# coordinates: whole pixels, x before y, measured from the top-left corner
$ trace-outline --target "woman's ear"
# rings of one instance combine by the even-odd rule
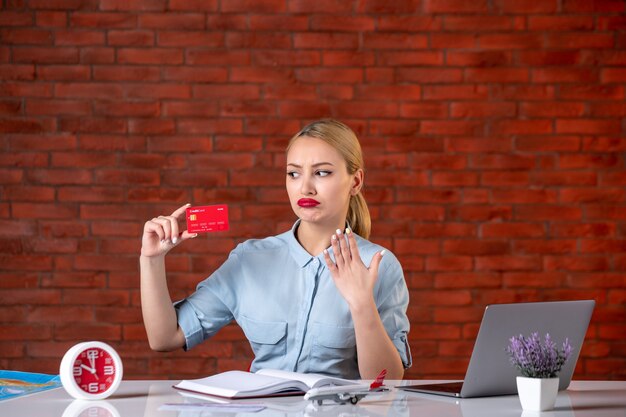
[[[353,196],[357,195],[360,191],[363,185],[364,177],[364,173],[362,169],[358,169],[353,176],[350,192],[350,195]]]

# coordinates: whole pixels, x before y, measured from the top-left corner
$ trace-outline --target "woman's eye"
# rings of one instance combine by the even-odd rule
[[[331,171],[327,171],[321,170],[319,171],[317,171],[316,174],[322,177],[323,177],[327,176],[331,174]]]
[[[292,178],[297,178],[299,175],[299,173],[293,171],[289,171],[288,173],[287,171],[287,176],[291,177]]]

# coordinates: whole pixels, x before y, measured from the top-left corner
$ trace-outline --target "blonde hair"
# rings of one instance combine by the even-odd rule
[[[330,119],[323,119],[311,123],[307,125],[291,138],[287,147],[287,152],[298,138],[303,137],[319,138],[337,150],[342,156],[346,163],[348,174],[352,175],[360,169],[364,170],[364,164],[362,152],[360,144],[356,135],[348,126],[336,120]],[[368,207],[361,189],[357,194],[351,195],[346,219],[351,229],[356,233],[364,238],[368,239],[371,232],[371,219]]]

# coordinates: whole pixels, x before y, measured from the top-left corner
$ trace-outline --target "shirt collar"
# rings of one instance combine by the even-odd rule
[[[318,258],[323,266],[325,263],[324,257],[321,253],[318,257],[313,256],[306,251],[299,242],[296,237],[296,231],[301,221],[299,218],[294,224],[291,229],[291,231],[287,233],[287,240],[289,244],[290,252],[292,256],[297,263],[301,268],[309,264],[313,259]],[[332,246],[326,249],[332,254]]]

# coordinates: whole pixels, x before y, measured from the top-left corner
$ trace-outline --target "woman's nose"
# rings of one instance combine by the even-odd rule
[[[301,192],[304,195],[311,195],[315,194],[315,189],[313,181],[311,177],[309,176],[304,176],[302,181]]]

